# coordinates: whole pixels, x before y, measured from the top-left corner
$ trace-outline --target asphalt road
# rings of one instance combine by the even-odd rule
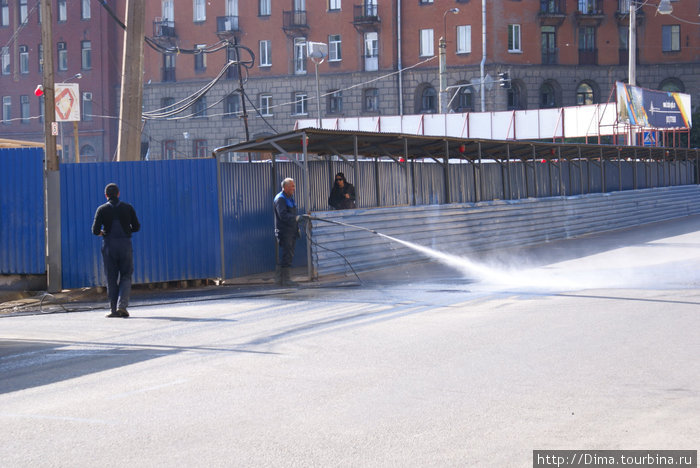
[[[230,295],[170,303],[144,300],[131,309],[132,319],[105,319],[106,310],[1,317],[0,325],[0,467],[306,466],[532,466],[533,449],[698,449],[700,438],[700,216],[628,230],[483,257],[471,276],[437,264],[422,264],[361,276],[364,284],[330,284],[251,295]]]

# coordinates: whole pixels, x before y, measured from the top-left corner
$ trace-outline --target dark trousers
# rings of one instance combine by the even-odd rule
[[[280,236],[278,240],[279,242],[279,266],[283,268],[287,268],[291,266],[293,260],[296,241],[296,236],[291,235],[289,236]]]
[[[107,291],[110,303],[112,313],[118,309],[126,309],[128,306],[132,280],[133,268],[133,252],[130,238],[115,238],[111,239],[105,238],[102,247],[102,252],[104,267],[107,278]]]

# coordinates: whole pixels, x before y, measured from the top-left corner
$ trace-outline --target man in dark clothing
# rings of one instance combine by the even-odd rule
[[[105,188],[105,196],[109,201],[97,208],[92,227],[93,234],[103,237],[102,254],[105,271],[107,278],[107,291],[110,302],[111,312],[106,317],[130,317],[127,309],[129,300],[133,270],[133,253],[131,239],[131,233],[139,231],[140,225],[133,207],[129,204],[119,200],[119,187],[115,184],[110,182]]]
[[[282,191],[275,196],[273,203],[275,218],[275,234],[279,244],[279,253],[278,266],[276,276],[276,283],[283,285],[293,285],[297,284],[290,280],[290,269],[294,255],[296,241],[300,236],[298,224],[297,207],[294,199],[295,187],[294,179],[287,178],[282,181]]]
[[[355,200],[356,199],[354,186],[352,184],[348,183],[343,173],[340,172],[335,175],[335,181],[328,200],[328,204],[336,210],[347,209],[352,209],[356,207]]]

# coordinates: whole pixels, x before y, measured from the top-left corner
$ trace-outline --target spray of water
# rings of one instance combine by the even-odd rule
[[[700,269],[696,268],[700,261],[700,244],[697,240],[697,233],[693,233],[661,239],[641,245],[632,245],[578,258],[536,267],[527,267],[525,259],[513,257],[509,264],[487,264],[464,257],[446,253],[362,227],[325,219],[315,218],[322,221],[367,231],[416,251],[457,271],[466,278],[477,281],[485,287],[534,291],[576,290],[601,288],[670,287],[697,285],[700,281]]]

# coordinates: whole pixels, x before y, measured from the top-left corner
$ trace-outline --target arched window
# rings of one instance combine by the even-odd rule
[[[421,96],[421,106],[420,113],[437,113],[437,94],[435,90],[432,86],[428,86],[423,89]]]
[[[594,104],[595,100],[594,91],[591,85],[583,81],[577,88],[576,93],[576,101],[577,105],[583,105]]]
[[[90,144],[86,144],[80,147],[80,162],[96,162],[95,148]]]
[[[473,111],[473,91],[471,86],[466,86],[456,89],[455,93],[452,97],[451,109],[455,112],[468,112]],[[463,82],[458,84],[464,84]]]
[[[555,89],[553,85],[548,82],[546,82],[541,85],[539,93],[540,97],[540,108],[552,108],[557,107],[557,101]]]
[[[511,86],[508,90],[507,101],[507,108],[510,110],[523,110],[527,108],[527,101],[525,92],[524,87],[520,81],[516,80],[511,80]]]
[[[667,78],[661,82],[659,86],[659,90],[670,92],[681,92],[681,93],[685,92],[685,88],[683,82],[676,78]]]

